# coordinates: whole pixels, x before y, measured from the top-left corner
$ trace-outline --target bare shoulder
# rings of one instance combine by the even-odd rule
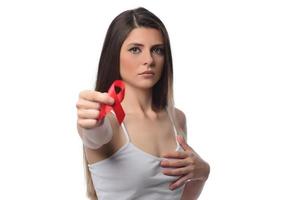
[[[184,136],[185,140],[187,137],[187,133],[186,118],[185,113],[181,110],[177,108],[175,108],[175,119],[179,127],[178,128],[180,129],[180,133]]]
[[[122,146],[126,139],[122,133],[122,129],[117,120],[114,114],[110,113],[108,113],[107,116],[109,118],[110,122],[112,128],[113,136],[111,140],[108,144],[109,148],[107,148],[114,151]]]
[[[119,132],[119,125],[114,114],[112,112],[108,112],[106,116],[107,116],[110,122],[111,128],[112,126],[113,133]]]
[[[186,119],[185,115],[183,111],[177,108],[175,108],[175,117],[180,128],[184,130],[185,125],[186,121]]]

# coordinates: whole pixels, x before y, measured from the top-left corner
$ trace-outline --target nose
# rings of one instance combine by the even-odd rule
[[[154,65],[154,61],[153,56],[151,52],[152,51],[145,51],[143,58],[143,59],[144,64],[143,62],[144,65],[153,66]]]

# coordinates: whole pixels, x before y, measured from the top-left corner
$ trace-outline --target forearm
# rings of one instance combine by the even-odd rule
[[[82,128],[77,125],[78,132],[81,137],[83,143],[85,147],[87,147],[91,149],[97,149],[99,148],[110,141],[112,138],[112,129],[108,118],[106,117],[105,117],[101,124],[100,123],[97,127],[89,129]]]
[[[181,198],[181,200],[197,200],[201,193],[205,183],[205,180],[197,180],[195,181],[190,181],[186,183],[184,189],[183,194]]]

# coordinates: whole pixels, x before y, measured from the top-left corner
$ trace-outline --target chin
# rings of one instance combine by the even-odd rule
[[[150,81],[146,80],[148,81],[141,81],[136,83],[138,86],[144,89],[148,89],[153,88],[153,86],[158,82],[156,81]]]
[[[155,80],[151,79],[153,80],[147,79],[149,80],[137,80],[133,82],[129,83],[130,84],[134,86],[135,87],[143,89],[152,89],[154,86],[158,81],[159,80]]]

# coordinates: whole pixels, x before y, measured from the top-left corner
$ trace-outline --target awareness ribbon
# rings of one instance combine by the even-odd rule
[[[105,104],[101,104],[100,111],[98,119],[101,120],[104,118],[107,113],[113,109],[119,124],[121,124],[125,116],[125,113],[121,105],[122,100],[124,99],[125,91],[125,87],[124,83],[120,80],[115,80],[110,87],[108,91],[108,95],[114,99],[114,104],[110,106],[110,105]],[[118,91],[115,90],[118,89]]]

